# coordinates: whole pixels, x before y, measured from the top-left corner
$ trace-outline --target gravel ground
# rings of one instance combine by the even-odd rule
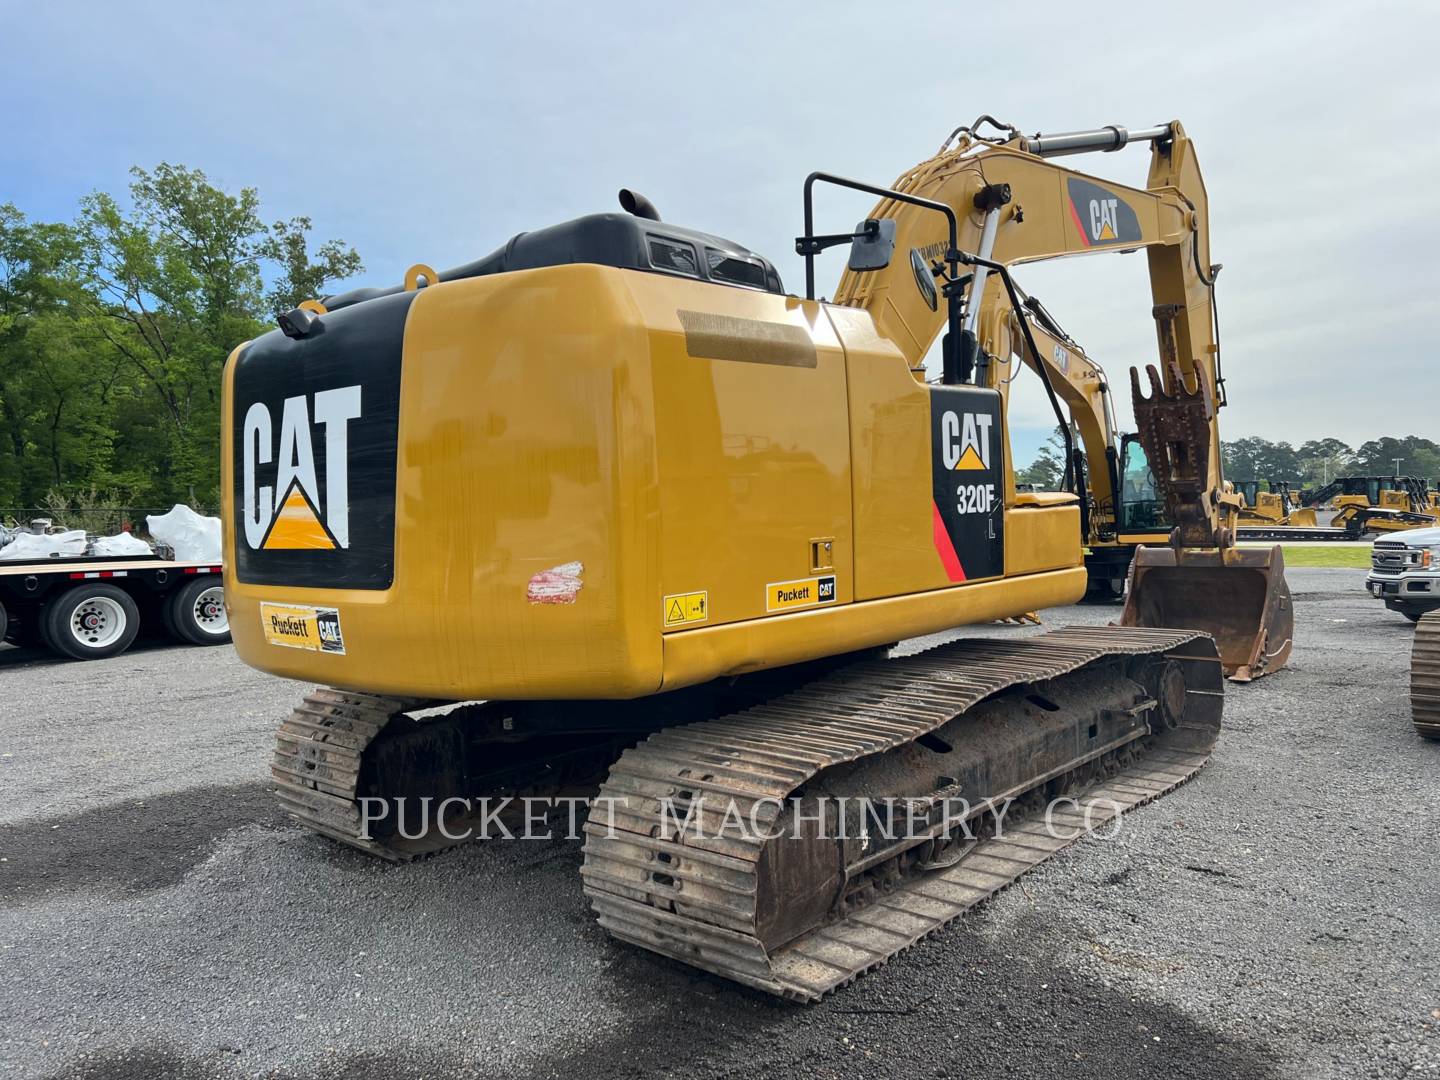
[[[1294,569],[1299,644],[1289,671],[1227,693],[1225,730],[1212,764],[1190,785],[1129,817],[1116,841],[1083,841],[923,944],[816,1007],[786,1005],[607,939],[591,921],[580,890],[578,842],[476,845],[410,867],[383,866],[285,825],[264,785],[272,729],[302,688],[246,669],[229,650],[153,649],[83,666],[0,648],[6,715],[0,745],[0,1076],[92,1078],[566,1076],[1231,1077],[1351,1078],[1440,1074],[1440,963],[1429,940],[1440,920],[1436,807],[1440,805],[1440,746],[1413,737],[1405,698],[1410,624],[1362,594],[1363,571]],[[1115,609],[1078,608],[1046,613],[1047,624],[1108,621]]]

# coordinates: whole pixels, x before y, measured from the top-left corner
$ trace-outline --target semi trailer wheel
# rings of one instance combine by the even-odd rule
[[[76,585],[49,602],[42,615],[45,642],[62,655],[81,660],[101,659],[121,654],[132,644],[139,630],[139,610],[134,600],[123,590],[112,585],[95,582]]]
[[[187,583],[172,594],[165,606],[165,622],[168,629],[181,640],[198,645],[215,645],[228,643],[231,639],[220,576],[211,575],[197,578]]]

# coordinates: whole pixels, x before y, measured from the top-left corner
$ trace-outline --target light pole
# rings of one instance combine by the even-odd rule
[[[1404,459],[1401,457],[1397,457],[1392,459],[1394,461],[1395,469],[1395,474],[1397,477],[1400,473],[1400,467],[1401,463]]]

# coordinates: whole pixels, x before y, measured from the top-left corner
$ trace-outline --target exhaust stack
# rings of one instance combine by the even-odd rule
[[[641,194],[630,189],[620,189],[618,196],[621,206],[626,212],[638,217],[656,221],[661,220],[658,210],[648,198]]]

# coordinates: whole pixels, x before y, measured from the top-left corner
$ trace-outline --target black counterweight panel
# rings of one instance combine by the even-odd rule
[[[275,330],[256,340],[237,358],[233,384],[233,455],[236,571],[241,583],[315,588],[386,589],[393,582],[398,416],[404,327],[409,308],[418,293],[412,290],[323,315],[316,329],[302,339],[292,339]]]

